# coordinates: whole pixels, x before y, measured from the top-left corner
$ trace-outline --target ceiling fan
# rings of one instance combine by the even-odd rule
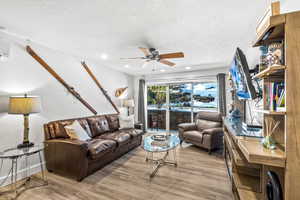
[[[176,64],[166,59],[178,58],[182,58],[184,57],[184,53],[182,52],[171,53],[163,54],[159,54],[159,51],[154,48],[149,48],[139,47],[139,49],[143,52],[145,56],[143,57],[125,58],[120,58],[123,59],[142,59],[146,60],[146,62],[152,61],[156,61],[161,63],[172,67],[176,65]]]

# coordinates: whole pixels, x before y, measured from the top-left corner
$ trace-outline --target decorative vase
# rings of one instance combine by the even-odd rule
[[[275,149],[276,147],[276,143],[274,139],[270,136],[265,136],[267,137],[264,137],[261,141],[262,144],[265,148],[270,149]]]

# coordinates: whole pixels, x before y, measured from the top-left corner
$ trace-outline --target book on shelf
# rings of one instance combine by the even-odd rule
[[[267,95],[266,104],[269,110],[272,111],[284,111],[285,109],[285,87],[284,82],[271,82],[270,84],[269,82],[266,88],[266,94],[268,94],[270,95]]]

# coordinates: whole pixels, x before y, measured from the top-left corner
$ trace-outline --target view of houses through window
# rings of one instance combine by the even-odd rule
[[[147,107],[148,128],[151,130],[177,130],[177,124],[187,122],[192,122],[194,118],[198,111],[203,110],[217,110],[217,82],[194,82],[192,83],[179,83],[175,84],[153,85],[149,85],[147,88]]]

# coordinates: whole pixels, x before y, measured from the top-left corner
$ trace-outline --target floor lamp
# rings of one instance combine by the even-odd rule
[[[29,115],[33,113],[37,113],[41,112],[41,102],[39,97],[35,96],[27,96],[26,94],[23,96],[14,96],[10,97],[9,102],[9,114],[22,114],[24,117],[24,128],[23,143],[18,145],[18,148],[32,147],[35,144],[31,142],[29,140]]]
[[[130,112],[130,108],[133,108],[134,106],[134,100],[132,99],[128,99],[124,101],[123,106],[126,107],[127,107],[128,111],[128,115],[129,117],[131,113]]]

